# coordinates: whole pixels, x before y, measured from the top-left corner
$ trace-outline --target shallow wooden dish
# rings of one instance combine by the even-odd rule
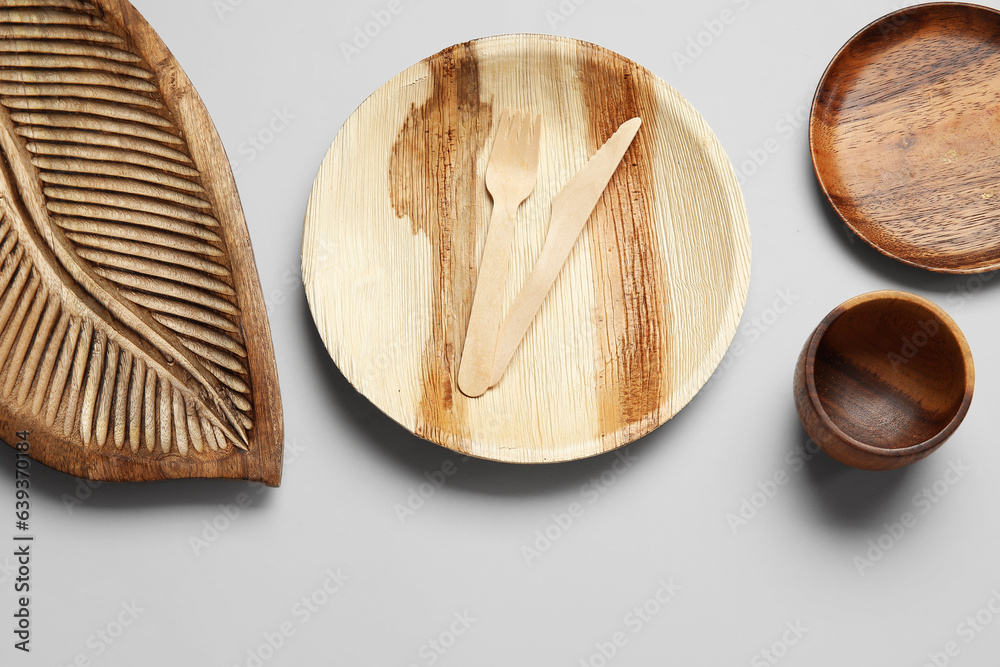
[[[679,411],[707,381],[731,342],[745,303],[750,269],[749,230],[741,194],[732,168],[718,140],[687,101],[649,71],[603,48],[567,38],[513,34],[453,46],[415,65],[381,87],[346,121],[321,167],[309,203],[304,232],[303,275],[312,315],[333,359],[351,383],[385,413],[421,437],[473,456],[509,462],[544,462],[576,459],[614,449],[651,431]],[[496,123],[504,107],[544,115],[538,186],[520,210],[503,305],[508,309],[538,255],[546,233],[552,198],[623,121],[640,115],[643,125],[500,383],[480,398],[466,398],[455,384],[491,205],[483,179]]]
[[[799,416],[809,436],[826,452],[846,465],[869,470],[888,470],[908,465],[930,454],[948,439],[965,417],[972,399],[975,377],[973,361],[967,341],[955,322],[939,307],[922,297],[900,291],[880,291],[854,297],[832,311],[819,325],[804,346],[796,366],[794,392]]]
[[[813,163],[821,187],[840,216],[863,239],[883,253],[911,265],[941,272],[964,273],[988,271],[1000,267],[1000,13],[990,8],[955,3],[932,3],[903,9],[883,17],[856,34],[833,59],[820,83],[812,106],[810,141]]]

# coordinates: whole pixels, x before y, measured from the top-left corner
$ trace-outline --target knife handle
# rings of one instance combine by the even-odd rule
[[[579,236],[637,133],[642,121],[637,117],[624,122],[583,168],[560,192],[554,201],[550,224],[542,250],[532,270],[501,327],[497,339],[493,365],[488,387],[499,382],[526,332],[552,287]]]
[[[541,253],[503,323],[498,336],[489,386],[495,385],[503,375],[522,339],[549,292],[590,216],[591,211],[581,210],[574,215],[567,215],[553,221],[547,234]]]

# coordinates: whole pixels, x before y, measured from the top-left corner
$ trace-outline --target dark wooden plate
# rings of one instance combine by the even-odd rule
[[[810,145],[817,178],[832,205],[850,228],[876,249],[907,264],[946,273],[976,273],[1000,268],[1000,12],[985,7],[956,3],[933,3],[911,7],[885,16],[857,33],[836,55],[821,80],[813,103],[810,126]]]

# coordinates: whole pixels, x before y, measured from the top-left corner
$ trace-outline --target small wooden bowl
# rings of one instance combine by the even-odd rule
[[[818,86],[811,113],[810,144],[816,176],[831,205],[850,228],[880,252],[914,266],[946,273],[976,273],[1000,268],[1000,168],[1000,12],[990,8],[959,3],[931,3],[905,8],[879,19],[852,37],[831,62]]]
[[[814,331],[801,352],[795,371],[794,394],[800,419],[809,436],[829,455],[847,465],[868,470],[890,470],[910,464],[935,451],[956,430],[968,411],[974,389],[974,365],[969,345],[957,325],[942,309],[924,298],[901,291],[877,291],[850,299],[832,311]]]

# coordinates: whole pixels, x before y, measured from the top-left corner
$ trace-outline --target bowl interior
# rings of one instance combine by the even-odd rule
[[[945,430],[962,407],[965,396],[967,370],[961,346],[950,328],[930,309],[917,303],[893,298],[886,298],[861,303],[846,310],[830,324],[819,342],[815,356],[814,381],[819,401],[832,422],[848,435],[861,443],[881,448],[896,449],[920,444]]]

